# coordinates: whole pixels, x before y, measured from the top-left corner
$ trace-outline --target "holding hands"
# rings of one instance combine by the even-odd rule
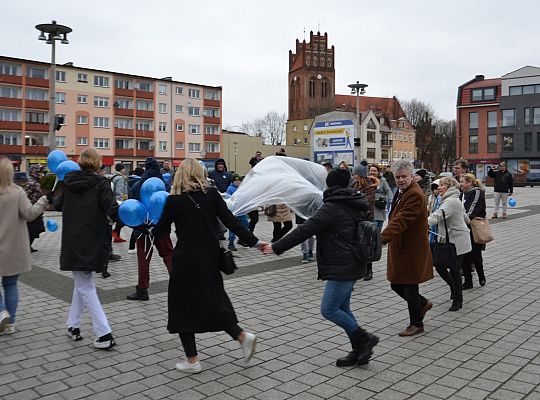
[[[269,244],[267,243],[262,250],[263,254],[267,255],[272,254],[274,254],[272,246],[272,244]]]

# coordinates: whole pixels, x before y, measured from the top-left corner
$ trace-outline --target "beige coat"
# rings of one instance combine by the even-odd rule
[[[278,204],[277,207],[276,211],[276,215],[267,218],[268,221],[275,222],[280,222],[282,223],[288,221],[292,221],[293,219],[294,213],[284,204]]]
[[[42,214],[48,202],[45,196],[41,197],[34,205],[31,204],[22,188],[18,186],[14,186],[8,190],[8,192],[0,195],[0,276],[10,276],[31,270],[30,247],[27,226],[27,222],[35,219]]]

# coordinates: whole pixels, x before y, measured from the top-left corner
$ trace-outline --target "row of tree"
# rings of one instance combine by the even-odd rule
[[[270,111],[263,117],[254,119],[253,121],[247,122],[243,122],[240,126],[241,132],[246,133],[251,136],[260,137],[261,139],[262,143],[273,145],[282,145],[285,143],[286,131],[286,125],[287,118],[285,113],[279,113],[275,111]],[[224,128],[230,131],[234,131],[234,127],[227,126],[229,127]]]

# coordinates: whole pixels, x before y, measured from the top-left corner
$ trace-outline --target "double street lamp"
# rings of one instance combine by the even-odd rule
[[[363,150],[362,143],[362,136],[360,128],[361,124],[360,125],[359,110],[359,95],[365,94],[365,88],[369,86],[366,84],[360,83],[357,80],[356,83],[350,84],[348,86],[351,90],[351,95],[356,95],[356,117],[357,125],[359,129],[354,130],[359,132],[355,134],[358,135],[360,147],[360,153],[361,155]]]
[[[50,94],[49,107],[50,111],[49,122],[49,136],[48,138],[49,150],[52,150],[56,148],[55,132],[56,130],[56,113],[55,109],[56,97],[55,87],[56,77],[56,71],[55,67],[56,63],[55,59],[56,41],[60,41],[61,44],[70,44],[67,38],[67,34],[72,32],[71,27],[57,24],[54,20],[49,24],[40,24],[35,26],[36,29],[40,31],[39,40],[46,41],[47,44],[51,44],[51,64],[49,80],[50,80]]]

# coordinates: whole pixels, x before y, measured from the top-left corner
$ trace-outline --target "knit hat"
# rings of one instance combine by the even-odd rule
[[[326,184],[329,188],[335,186],[348,187],[350,182],[351,176],[350,172],[348,170],[340,169],[332,169],[328,174],[326,180]]]
[[[119,172],[124,169],[125,169],[125,167],[122,163],[118,163],[115,165],[115,169],[118,173]]]
[[[360,164],[355,166],[353,169],[353,175],[357,175],[363,177],[367,177],[368,175],[368,166],[366,161],[364,159]]]
[[[421,177],[423,180],[427,174],[427,171],[424,169],[418,169],[420,170],[416,171],[415,175],[417,175]]]

